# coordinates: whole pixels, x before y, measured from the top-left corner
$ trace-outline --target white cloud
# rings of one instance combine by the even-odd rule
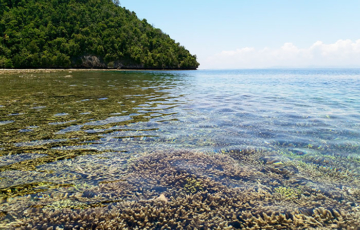
[[[262,49],[257,49],[249,47],[228,51],[224,51],[209,57],[205,60],[201,62],[201,68],[213,69],[224,68],[260,68],[283,67],[293,67],[297,68],[308,67],[360,67],[360,39],[356,41],[346,40],[339,40],[332,44],[325,44],[319,40],[308,48],[301,49],[290,43],[286,43],[281,47],[277,49],[264,48]]]

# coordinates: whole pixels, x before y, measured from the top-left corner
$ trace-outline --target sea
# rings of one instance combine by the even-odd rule
[[[102,212],[109,213],[118,208],[118,216],[96,222],[86,221],[92,225],[83,225],[85,229],[103,226],[114,218],[122,224],[120,229],[162,229],[175,229],[179,226],[202,229],[215,229],[220,223],[231,228],[254,228],[267,226],[302,229],[309,228],[342,228],[359,227],[360,207],[360,69],[244,69],[238,70],[154,71],[73,71],[69,70],[34,73],[16,73],[0,75],[0,228],[49,229],[80,229],[83,223],[72,216]],[[264,193],[259,200],[266,203],[266,210],[258,203],[248,208],[228,205],[236,217],[225,214],[211,215],[211,210],[222,213],[219,207],[205,208],[208,197],[218,195],[241,203],[239,195]],[[160,204],[175,208],[184,207],[194,220],[201,215],[209,220],[199,224],[172,216],[137,219],[136,212],[150,203],[155,206]],[[204,207],[195,209],[179,203],[179,199],[201,196]],[[274,220],[282,215],[286,216],[288,225]],[[57,221],[44,221],[46,215],[53,216]],[[134,214],[134,218],[122,216],[125,209],[128,216]],[[270,222],[266,216],[278,216]],[[69,219],[55,217],[68,214]],[[303,216],[301,225],[296,215]]]

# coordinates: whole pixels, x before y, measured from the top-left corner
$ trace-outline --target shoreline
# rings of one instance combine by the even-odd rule
[[[92,68],[94,69],[78,68],[70,68],[68,69],[0,69],[0,75],[3,74],[11,74],[30,73],[49,73],[60,72],[69,71],[73,72],[90,71],[118,71],[122,72],[127,71],[179,71],[198,70],[196,69],[100,69]]]

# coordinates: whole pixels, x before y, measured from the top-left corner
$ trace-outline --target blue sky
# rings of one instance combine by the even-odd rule
[[[162,0],[120,0],[122,6],[136,12],[139,18],[146,18],[148,22],[168,34],[187,48],[192,53],[197,55],[202,68],[210,69],[215,68],[256,68],[279,67],[360,67],[360,31],[359,27],[360,21],[360,0],[348,0],[262,0],[191,0],[176,1]]]

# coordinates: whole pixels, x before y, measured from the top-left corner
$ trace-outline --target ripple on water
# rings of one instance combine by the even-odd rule
[[[47,123],[50,125],[61,125],[71,123],[77,121],[75,120],[69,120],[71,121],[57,122]]]
[[[219,109],[214,112],[216,113],[231,113],[236,112],[232,109],[228,108],[221,108],[223,109]]]
[[[66,116],[70,114],[67,113],[58,113],[53,116]]]
[[[154,113],[150,114],[150,116],[162,116],[164,114],[157,113]]]
[[[74,125],[67,127],[55,133],[56,134],[65,134],[69,132],[74,132],[82,130],[80,129],[85,125]]]
[[[14,145],[17,147],[24,147],[35,146],[39,146],[53,143],[64,142],[69,141],[66,139],[50,139],[48,140],[40,140],[27,142],[15,143]]]
[[[117,123],[126,121],[130,121],[131,119],[131,117],[129,116],[117,116],[113,117],[110,117],[104,120],[94,121],[86,123],[83,125],[87,125],[91,126],[89,125],[95,126],[104,125],[113,123]]]
[[[139,107],[134,109],[137,109],[143,107],[148,107],[152,105],[146,104],[141,104],[137,106]],[[119,102],[117,103],[121,103],[123,102]]]
[[[46,106],[35,106],[37,107],[33,107],[30,109],[40,110],[46,108]]]
[[[33,132],[33,130],[31,129],[23,129],[19,130],[20,133]]]
[[[0,156],[0,167],[7,166],[5,165],[10,165],[16,163],[27,160],[34,159],[41,157],[46,156],[45,154],[34,154],[30,153],[28,154],[20,154],[12,155]]]
[[[15,122],[12,120],[8,120],[10,121],[0,121],[0,127],[1,125],[5,125]]]
[[[25,114],[23,113],[13,113],[11,114],[7,115],[9,116],[19,116]]]
[[[84,130],[84,132],[89,133],[102,133],[106,131],[106,129],[90,129],[88,130]]]

